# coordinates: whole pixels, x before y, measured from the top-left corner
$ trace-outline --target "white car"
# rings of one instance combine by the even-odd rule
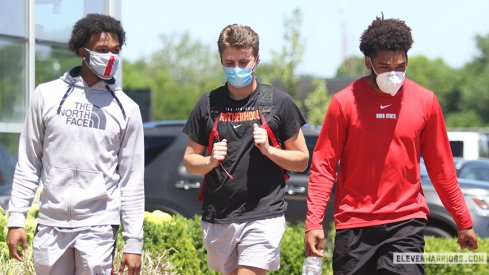
[[[447,133],[449,138],[453,156],[455,157],[459,157],[470,160],[489,157],[489,133],[470,131],[448,131]]]

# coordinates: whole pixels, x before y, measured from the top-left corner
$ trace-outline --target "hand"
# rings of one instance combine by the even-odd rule
[[[222,141],[214,143],[212,150],[212,152],[210,157],[211,165],[212,163],[214,167],[216,167],[220,161],[224,160],[224,159],[227,154],[227,141],[228,140],[224,139]]]
[[[136,275],[140,274],[141,268],[141,254],[123,253],[121,263],[119,270],[118,275],[122,275],[126,266],[128,267],[128,275]]]
[[[470,250],[474,250],[478,248],[477,241],[477,237],[475,231],[471,228],[467,229],[459,230],[458,235],[458,242],[462,250],[466,248]]]
[[[15,259],[19,261],[21,261],[25,260],[24,255],[28,254],[28,247],[25,229],[21,227],[12,227],[8,229],[7,239],[7,243],[10,257]],[[22,244],[23,253],[19,251],[18,251],[17,247],[18,249],[19,244]]]
[[[255,123],[253,125],[254,129],[253,130],[253,136],[255,144],[262,153],[263,154],[264,154],[268,151],[270,146],[268,140],[268,135],[266,129],[262,128]]]
[[[305,233],[305,239],[304,237],[305,247],[305,255],[306,257],[311,256],[316,256],[323,257],[324,251],[324,231],[321,229],[317,229],[315,230],[311,230]]]

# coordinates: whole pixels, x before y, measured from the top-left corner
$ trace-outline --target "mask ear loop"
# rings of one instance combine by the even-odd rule
[[[368,57],[370,61],[371,68],[373,71],[375,75],[376,78],[378,75],[379,75],[374,68],[373,62],[371,58],[369,57]]]

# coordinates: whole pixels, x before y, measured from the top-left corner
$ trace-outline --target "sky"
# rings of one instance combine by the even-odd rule
[[[489,1],[483,0],[449,1],[445,0],[411,0],[407,1],[377,0],[250,0],[243,1],[209,0],[204,1],[194,0],[122,0],[121,21],[126,31],[127,39],[122,52],[123,58],[132,61],[149,57],[159,49],[163,48],[161,35],[167,35],[188,33],[193,40],[209,45],[217,51],[216,41],[222,29],[228,24],[237,23],[249,26],[257,32],[260,38],[260,57],[263,62],[271,62],[272,50],[279,51],[285,43],[283,36],[285,31],[284,20],[291,17],[294,9],[299,9],[302,15],[301,34],[305,48],[302,62],[298,68],[298,73],[328,78],[334,76],[344,57],[353,56],[362,56],[359,47],[360,36],[373,20],[383,12],[385,18],[394,18],[404,20],[411,29],[414,42],[409,55],[424,55],[430,59],[441,58],[452,68],[459,68],[474,58],[478,53],[475,39],[476,35],[489,35]]]

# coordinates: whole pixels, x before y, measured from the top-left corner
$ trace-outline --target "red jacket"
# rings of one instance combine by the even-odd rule
[[[368,85],[365,77],[354,82],[333,96],[317,143],[313,155],[308,190],[308,209],[306,223],[306,231],[323,228],[321,225],[334,182],[337,180],[335,197],[334,216],[337,229],[362,227],[390,223],[415,218],[427,218],[429,212],[420,182],[420,174],[419,159],[423,156],[431,179],[444,205],[455,221],[460,230],[472,226],[472,220],[459,187],[445,125],[441,109],[434,93],[412,81],[406,79],[400,91],[394,96],[375,91]],[[336,180],[336,168],[339,160],[340,166]]]

